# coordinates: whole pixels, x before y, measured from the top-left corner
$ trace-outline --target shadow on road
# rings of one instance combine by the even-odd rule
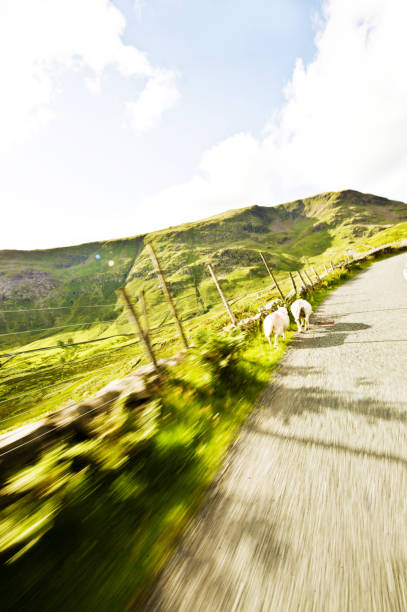
[[[289,376],[293,374],[300,376],[308,376],[311,374],[320,374],[324,371],[322,369],[311,367],[292,366],[284,365],[278,372],[279,376],[283,376],[284,377]]]
[[[212,483],[206,496],[206,500],[191,530],[184,536],[170,562],[158,576],[145,601],[141,608],[142,612],[166,612],[179,609],[184,604],[182,609],[195,610],[219,610],[219,601],[229,602],[224,610],[236,610],[232,603],[238,603],[242,592],[242,567],[249,554],[251,565],[257,575],[268,576],[272,570],[286,560],[290,551],[288,544],[277,535],[277,527],[268,514],[273,502],[272,491],[269,498],[263,498],[258,501],[253,496],[251,488],[236,490],[228,494],[223,491],[216,478]],[[196,591],[188,592],[188,583],[195,583]],[[166,581],[175,576],[170,591]],[[193,601],[188,600],[188,607],[185,606],[185,595],[192,597]],[[205,602],[201,598],[201,590],[206,591]],[[181,599],[178,590],[184,594]]]
[[[396,308],[386,308],[370,309],[366,309],[362,311],[354,311],[343,313],[333,314],[329,314],[333,318],[338,318],[355,314],[362,314],[376,312],[398,311],[403,310],[407,310],[407,307],[400,307]]]
[[[323,321],[316,320],[313,324],[313,329],[317,331],[318,335],[308,336],[304,334],[298,334],[293,343],[293,347],[300,349],[322,348],[326,348],[343,345],[347,336],[351,333],[368,329],[372,326],[364,323],[336,323],[323,325]]]
[[[344,343],[347,344],[360,344],[379,343],[386,343],[403,342],[407,342],[407,338],[405,339],[390,339],[378,340],[358,341],[351,341]]]
[[[401,464],[407,466],[407,457],[383,452],[369,448],[343,444],[343,442],[329,441],[316,437],[309,437],[277,431],[273,431],[272,420],[268,421],[268,416],[281,421],[285,427],[290,425],[291,419],[308,413],[321,414],[328,410],[357,415],[361,415],[366,418],[366,423],[369,427],[383,421],[407,424],[407,412],[400,402],[383,401],[372,395],[362,398],[343,393],[341,390],[332,391],[316,386],[297,388],[288,388],[284,378],[280,378],[280,383],[276,382],[267,389],[260,401],[260,409],[247,424],[249,431],[272,437],[305,445],[314,445],[331,450],[338,450],[356,455],[365,455],[373,459],[384,460]],[[368,392],[368,387],[376,383],[366,377],[360,377],[356,382]],[[296,373],[296,367],[285,367],[286,373],[281,372],[285,377]],[[366,436],[368,432],[365,428],[361,433],[361,446],[367,441]],[[309,374],[313,375],[319,372],[318,368],[309,368]]]
[[[375,459],[401,464],[407,467],[407,459],[401,456],[378,452],[370,449],[353,447],[334,442],[326,442],[321,439],[310,437],[304,437],[287,434],[283,434],[263,429],[254,425],[249,426],[249,431],[265,436],[289,442],[293,442],[307,446],[315,446],[334,451],[340,451],[358,456],[366,456]]]
[[[379,419],[407,424],[407,411],[397,402],[385,402],[372,396],[362,398],[358,397],[353,397],[340,391],[329,391],[323,388],[315,386],[296,388],[289,388],[283,383],[276,383],[267,389],[261,400],[261,405],[265,406],[271,416],[279,418],[287,425],[292,417],[299,416],[306,413],[321,414],[326,410],[331,410],[351,413],[365,416],[370,425]],[[362,377],[359,384],[365,386],[373,385],[374,381]],[[294,366],[291,371],[296,372]]]

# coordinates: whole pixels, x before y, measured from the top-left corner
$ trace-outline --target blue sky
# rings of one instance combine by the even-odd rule
[[[308,0],[205,0],[115,0],[7,0],[0,8],[0,74],[6,94],[0,102],[0,160],[3,171],[0,192],[3,209],[0,248],[43,248],[133,235],[254,203],[270,205],[324,191],[350,187],[406,200],[404,137],[407,133],[406,79],[402,65],[406,42],[400,24],[407,13],[403,0],[328,0],[324,3]]]
[[[301,0],[272,0],[266,1],[210,0],[205,2],[172,0],[146,3],[140,8],[140,18],[131,20],[124,39],[137,42],[138,46],[145,50],[153,63],[179,72],[179,83],[182,99],[157,131],[149,136],[152,158],[164,147],[166,154],[165,161],[171,168],[171,177],[187,178],[199,162],[202,152],[216,142],[243,130],[248,130],[255,134],[261,133],[272,112],[283,103],[283,87],[290,78],[297,57],[311,58],[315,52],[314,42],[313,15],[320,7],[320,2]],[[127,14],[131,12],[132,2],[122,2],[117,4]]]

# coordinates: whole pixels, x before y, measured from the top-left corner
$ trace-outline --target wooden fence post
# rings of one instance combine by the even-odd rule
[[[303,270],[304,274],[309,282],[311,287],[313,287],[313,283],[306,271],[305,269]]]
[[[292,274],[290,271],[289,274],[293,288],[295,295],[297,292],[296,285]]]
[[[272,279],[274,282],[274,280],[269,267],[266,261],[262,252],[260,251],[259,250],[259,254],[262,260],[263,264],[264,264],[269,275]]]
[[[175,319],[181,339],[185,347],[188,348],[188,344],[181,322],[179,318],[169,290],[163,273],[158,259],[154,249],[151,243],[146,246],[148,246],[150,252],[150,256],[152,260],[154,268],[162,286],[163,290],[168,302],[171,311]]]
[[[148,331],[144,332],[141,326],[137,313],[130,300],[125,289],[121,288],[117,290],[124,302],[126,307],[129,320],[131,325],[136,329],[139,336],[140,340],[144,346],[145,351],[147,355],[153,364],[156,371],[158,371],[158,367],[156,359],[149,340]]]
[[[285,299],[284,295],[281,290],[274,275],[272,271],[269,267],[266,261],[262,252],[259,252],[262,260],[270,276],[274,282],[275,286],[283,301],[285,301]]]
[[[144,321],[144,330],[145,334],[149,335],[149,326],[147,310],[146,303],[145,295],[145,291],[143,289],[140,293],[139,298],[141,306],[141,309]]]
[[[312,266],[312,269],[319,283],[321,280],[321,279],[318,274],[314,266]]]
[[[299,270],[297,272],[302,284],[303,288],[306,289],[307,287],[307,286]]]
[[[233,325],[237,324],[235,316],[231,309],[227,300],[220,286],[219,282],[211,265],[212,264],[207,264],[211,275],[214,282],[220,295],[226,310],[228,314]]]

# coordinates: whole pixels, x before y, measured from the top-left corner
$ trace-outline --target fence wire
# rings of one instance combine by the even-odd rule
[[[207,283],[207,279],[211,277],[205,267],[198,290],[207,305],[206,311],[200,312],[195,308],[182,313],[180,323],[191,323],[195,318],[204,319],[206,324],[227,315],[222,310],[222,304],[215,301],[216,289]],[[101,359],[115,352],[140,343],[140,339],[136,338],[133,342],[93,355],[81,360],[72,360],[41,370],[31,370],[13,378],[8,377],[1,384],[10,384],[15,381],[24,382],[24,378],[37,374],[45,375],[61,368],[79,367],[96,359]],[[34,348],[0,354],[0,357],[8,357],[7,361],[12,358],[35,352],[69,348],[107,340],[117,337],[134,337],[134,333],[123,333],[59,345]],[[86,328],[97,325],[104,324],[118,323],[118,318],[106,320],[30,329],[12,332],[1,333],[0,337],[16,336],[25,334],[65,329],[79,327]],[[109,307],[119,307],[117,302],[108,303],[80,305],[74,306],[51,306],[47,307],[0,310],[0,314],[7,313],[24,313],[31,312],[104,308]],[[29,391],[0,400],[0,405],[29,396],[34,397],[44,391],[83,380],[85,385],[91,382],[85,377],[80,378],[80,373],[70,378],[54,382],[39,389]],[[228,300],[230,306],[244,299],[259,298],[265,294],[274,292],[278,287],[275,283],[249,293],[236,296]],[[149,329],[148,333],[154,335],[176,325],[176,320],[167,321],[170,314],[166,313],[160,324]],[[173,341],[179,339],[179,333],[156,341],[151,345],[159,350]],[[88,376],[123,363],[127,360],[112,362],[88,372]],[[32,407],[24,412],[17,412],[0,420],[0,424],[33,411]],[[173,298],[176,305],[187,299],[197,298],[197,292]],[[131,301],[134,307],[139,304],[139,298]],[[291,280],[280,281],[282,285]],[[201,285],[205,281],[205,292]],[[66,395],[71,395],[73,391],[69,390]],[[61,399],[66,396],[63,392]],[[190,328],[188,333],[194,331]],[[122,307],[119,313],[123,313]]]

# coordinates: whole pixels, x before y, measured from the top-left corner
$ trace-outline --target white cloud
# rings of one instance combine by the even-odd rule
[[[173,107],[177,102],[179,98],[179,93],[176,84],[176,76],[173,72],[165,70],[157,70],[151,78],[137,100],[126,104],[127,109],[133,129],[140,132],[144,132],[149,130],[158,124],[163,112]]]
[[[147,97],[154,110],[149,122],[149,127],[153,127],[165,110],[174,103],[177,94],[174,75],[169,71],[165,72],[169,89],[171,84],[171,104],[163,102],[164,95],[157,83],[163,71],[151,65],[146,55],[134,46],[123,43],[122,38],[126,24],[123,14],[108,0],[4,0],[0,5],[0,73],[2,94],[0,98],[0,131],[3,146],[16,141],[37,129],[52,117],[52,103],[62,82],[62,71],[67,69],[82,72],[86,84],[95,94],[100,91],[101,76],[108,67],[114,67],[123,78],[140,77],[147,79],[146,89],[140,94],[142,98]],[[156,92],[158,101],[153,97]]]
[[[323,191],[352,188],[407,200],[406,150],[407,132],[407,77],[405,72],[407,7],[405,0],[330,0],[325,4],[323,16],[317,21],[316,58],[306,66],[301,59],[297,60],[290,83],[285,87],[286,102],[267,124],[261,139],[248,134],[238,134],[219,143],[204,153],[197,173],[187,182],[164,190],[146,202],[146,209],[153,205],[167,211],[167,218],[161,218],[161,223],[197,218],[230,208],[256,203],[271,204]]]

